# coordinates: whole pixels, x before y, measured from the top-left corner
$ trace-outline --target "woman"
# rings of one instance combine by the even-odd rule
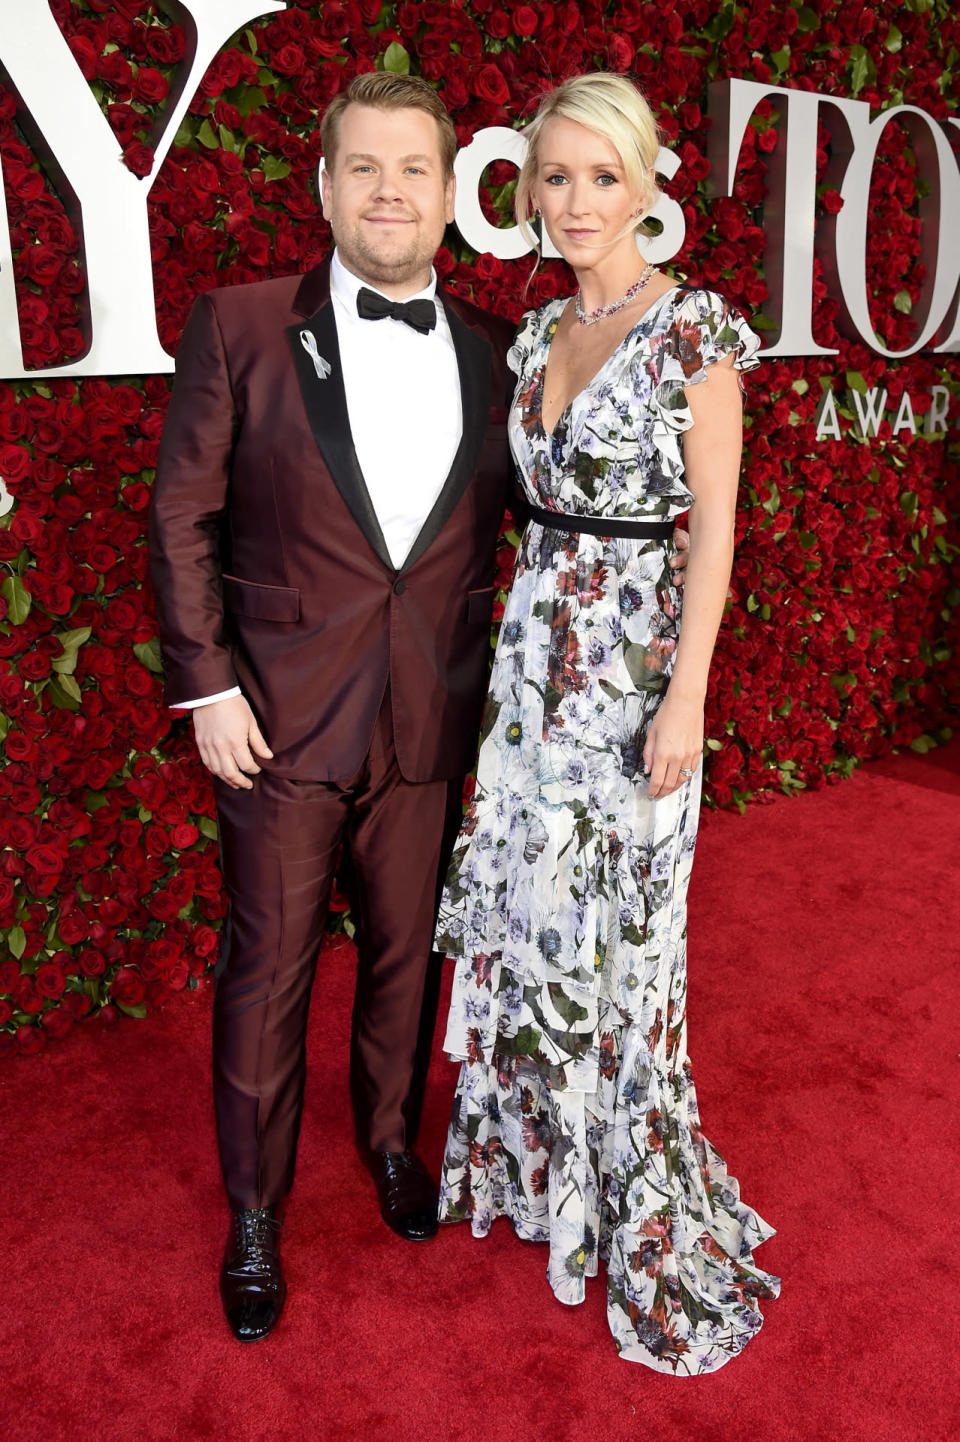
[[[438,948],[458,960],[445,1046],[462,1062],[440,1186],[442,1221],[470,1218],[476,1236],[505,1214],[523,1239],[550,1241],[548,1279],[559,1301],[578,1304],[601,1256],[607,1260],[609,1321],[620,1355],[670,1373],[713,1371],[737,1353],[762,1324],[756,1298],[776,1296],[779,1282],[756,1268],[751,1249],[773,1230],[740,1201],[737,1183],[701,1132],[685,1043],[685,899],[697,828],[707,671],[729,584],[741,439],[740,371],[755,365],[759,339],[720,295],[675,284],[638,254],[637,231],[656,199],[657,127],[644,99],[624,77],[595,74],[571,79],[546,96],[526,133],[531,145],[516,191],[519,223],[537,213],[578,279],[578,294],[525,315],[510,357],[518,381],[509,434],[533,514],[521,543],[492,673],[475,794],[455,849],[438,922]],[[689,508],[691,542],[680,639],[680,599],[668,567],[673,517]]]

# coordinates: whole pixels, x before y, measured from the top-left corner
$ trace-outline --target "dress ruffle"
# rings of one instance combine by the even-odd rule
[[[741,314],[716,292],[693,290],[674,310],[674,325],[657,346],[658,382],[652,391],[651,404],[654,414],[651,437],[669,474],[683,468],[681,435],[694,425],[693,417],[684,387],[706,382],[708,369],[729,354],[734,354],[734,368],[739,374],[759,366],[760,337],[751,329]],[[690,505],[694,497],[688,492]]]

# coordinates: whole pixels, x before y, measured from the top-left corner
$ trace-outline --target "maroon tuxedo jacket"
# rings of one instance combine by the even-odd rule
[[[161,445],[150,525],[151,568],[170,706],[240,685],[274,754],[269,770],[292,779],[345,782],[361,767],[388,682],[399,767],[410,782],[457,777],[473,764],[487,677],[496,539],[511,492],[506,427],[508,323],[438,289],[452,332],[462,389],[463,438],[442,491],[400,571],[392,564],[356,458],[349,424],[329,282],[327,261],[304,275],[215,290],[198,297],[185,329]],[[332,372],[321,381],[299,337],[306,328]],[[377,426],[377,395],[369,395],[369,425]]]

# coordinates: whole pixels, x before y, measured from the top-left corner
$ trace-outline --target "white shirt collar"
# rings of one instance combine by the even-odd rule
[[[366,287],[382,295],[377,287],[353,274],[340,259],[336,248],[331,259],[330,274],[330,289],[332,298],[339,300],[350,312],[355,312],[357,294],[361,288]],[[431,267],[430,280],[426,287],[413,295],[404,298],[405,302],[410,300],[423,299],[436,300],[437,278],[435,269]]]

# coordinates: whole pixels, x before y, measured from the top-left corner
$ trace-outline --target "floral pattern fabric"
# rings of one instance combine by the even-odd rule
[[[561,1302],[579,1304],[601,1257],[607,1262],[608,1320],[621,1356],[684,1376],[714,1370],[738,1353],[762,1324],[757,1299],[777,1295],[779,1280],[758,1269],[751,1253],[773,1230],[740,1200],[737,1183],[702,1132],[686,1046],[686,895],[696,836],[701,774],[661,801],[648,798],[642,767],[644,737],[668,684],[679,634],[681,599],[670,578],[670,542],[573,534],[531,523],[522,538],[493,666],[475,789],[454,853],[438,920],[437,947],[457,961],[445,1047],[461,1064],[440,1185],[442,1220],[469,1220],[477,1236],[506,1214],[521,1237],[549,1242],[548,1281]],[[721,296],[676,286],[651,307],[547,435],[540,417],[546,356],[565,302],[556,300],[524,318],[509,360],[519,379],[510,421],[511,444],[528,496],[540,508],[593,516],[671,519],[693,502],[684,477],[682,435],[693,423],[683,387],[705,381],[708,367],[730,352],[739,371],[754,366],[759,339]]]

